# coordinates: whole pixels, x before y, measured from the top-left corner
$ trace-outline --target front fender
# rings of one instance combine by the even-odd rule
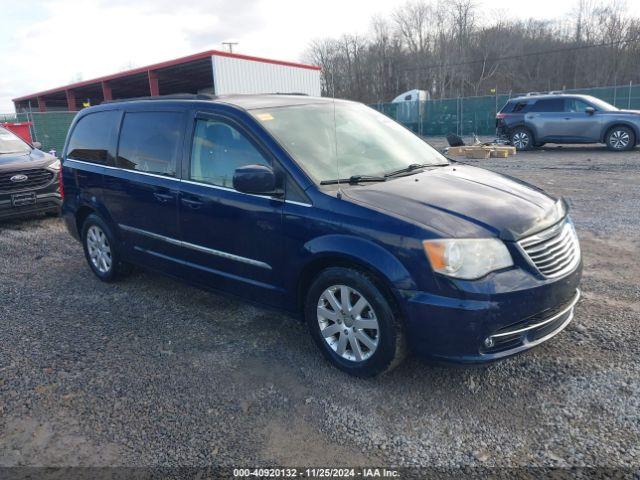
[[[616,125],[623,125],[630,128],[634,131],[636,138],[636,144],[640,143],[640,125],[630,121],[626,120],[610,120],[603,126],[601,134],[600,143],[606,143],[606,137],[605,139],[607,133],[610,128]]]
[[[400,290],[417,290],[416,285],[411,275],[401,262],[388,250],[376,243],[353,235],[333,234],[315,238],[305,243],[298,254],[298,261],[289,264],[296,267],[289,270],[287,283],[289,292],[297,294],[299,283],[308,269],[320,264],[325,266],[335,261],[338,265],[342,261],[358,264],[378,274],[393,291],[393,295],[399,295]]]

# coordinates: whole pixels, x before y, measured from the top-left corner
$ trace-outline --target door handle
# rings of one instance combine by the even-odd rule
[[[166,194],[162,193],[154,192],[154,196],[159,202],[164,203],[174,199],[174,196],[171,194]]]
[[[184,205],[190,208],[194,209],[198,209],[203,203],[201,200],[197,199],[182,198],[181,201]]]

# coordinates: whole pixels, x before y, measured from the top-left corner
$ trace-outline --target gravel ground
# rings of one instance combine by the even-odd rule
[[[561,335],[528,353],[482,369],[442,367],[411,359],[389,375],[373,380],[352,379],[327,364],[316,350],[302,325],[293,319],[139,270],[121,284],[103,284],[93,277],[84,260],[80,245],[70,238],[59,220],[41,218],[0,224],[0,465],[125,465],[129,466],[280,465],[414,465],[448,467],[469,466],[573,466],[638,467],[640,463],[640,349],[637,332],[640,315],[640,267],[638,263],[640,222],[640,150],[620,154],[593,147],[563,147],[522,153],[512,158],[470,162],[535,183],[552,193],[569,197],[584,253],[584,296],[577,308],[575,321]]]

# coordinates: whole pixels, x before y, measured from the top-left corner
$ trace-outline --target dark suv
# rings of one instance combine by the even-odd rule
[[[371,376],[396,366],[408,350],[431,358],[471,363],[495,360],[524,351],[556,335],[572,320],[581,273],[580,247],[565,204],[528,185],[479,168],[452,163],[409,130],[362,104],[301,96],[253,95],[246,96],[167,98],[110,103],[81,110],[72,126],[63,152],[64,217],[70,233],[82,242],[88,264],[98,278],[109,282],[127,273],[133,263],[206,288],[224,292],[304,317],[319,348],[334,365],[354,375]]]
[[[640,142],[640,111],[628,110],[621,110],[597,98],[586,95],[552,94],[537,94],[510,99],[497,116],[496,123],[498,135],[509,139],[518,150],[526,150],[548,143],[604,143],[610,150],[619,151],[630,150]]]
[[[42,212],[54,215],[58,214],[62,201],[61,192],[59,183],[60,161],[52,155],[43,152],[27,143],[5,128],[0,127],[0,219],[25,216]]]

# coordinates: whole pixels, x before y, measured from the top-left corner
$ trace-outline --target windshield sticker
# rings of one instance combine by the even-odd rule
[[[269,121],[274,119],[274,117],[269,113],[261,113],[256,115],[256,117],[261,121]]]

